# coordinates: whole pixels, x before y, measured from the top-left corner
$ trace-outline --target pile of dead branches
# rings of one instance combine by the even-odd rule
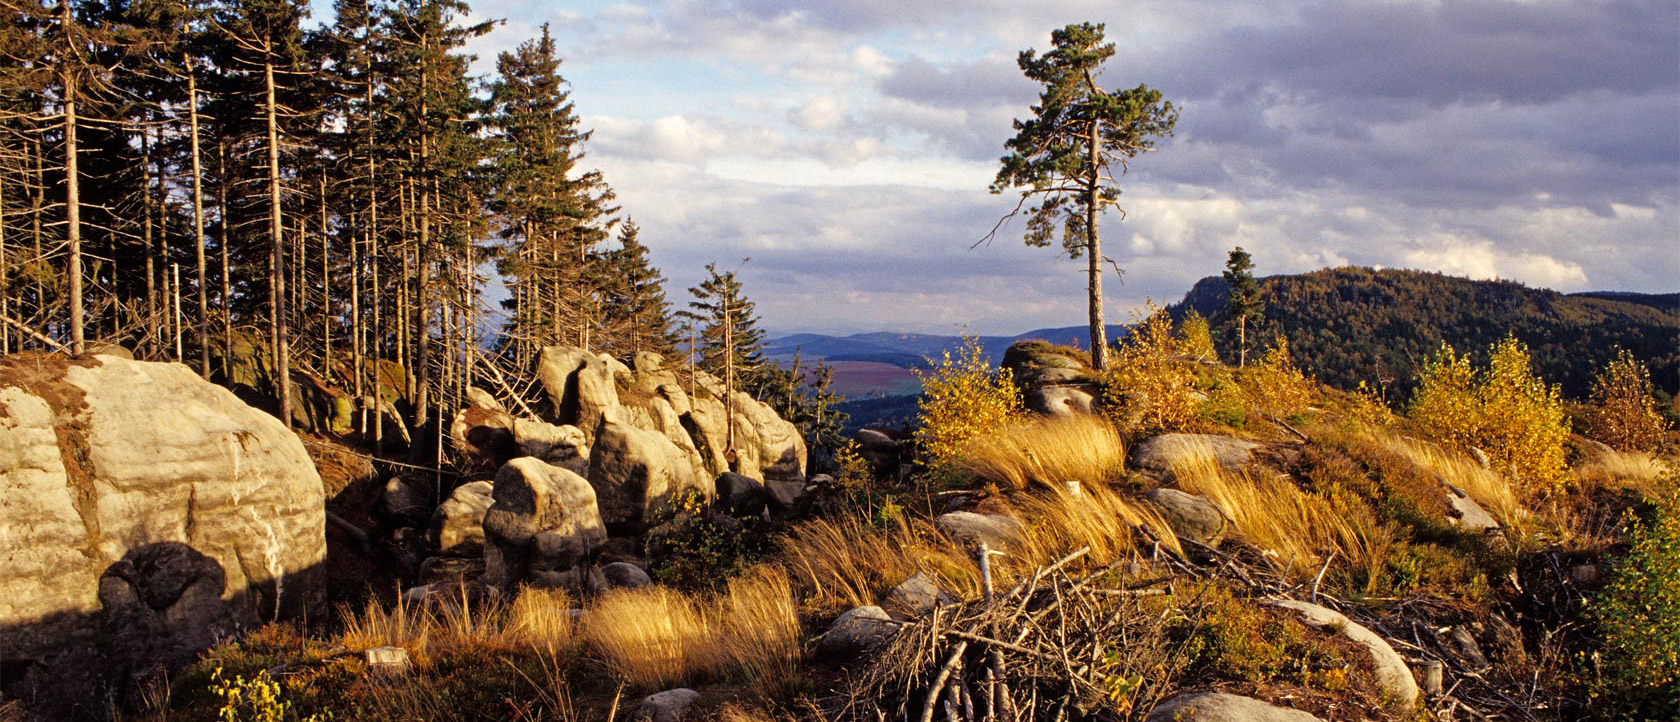
[[[839,701],[833,718],[859,720],[900,719],[923,722],[938,720],[1029,720],[1062,721],[1123,719],[1131,709],[1149,710],[1161,697],[1158,681],[1170,663],[1170,642],[1164,636],[1175,607],[1159,603],[1173,577],[1126,581],[1110,566],[1075,574],[1070,571],[1088,550],[1082,549],[1034,573],[1008,591],[991,590],[989,561],[981,563],[986,594],[979,600],[941,606],[901,629],[891,646],[870,665],[845,698]]]

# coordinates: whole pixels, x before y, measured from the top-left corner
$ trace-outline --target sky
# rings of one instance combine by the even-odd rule
[[[1019,219],[989,243],[972,249],[1015,204],[1015,197],[988,192],[1015,118],[1027,117],[1038,91],[1016,66],[1020,50],[1049,48],[1052,29],[1083,21],[1104,23],[1117,52],[1098,79],[1107,89],[1149,84],[1181,110],[1177,131],[1122,176],[1121,209],[1102,220],[1104,250],[1125,275],[1106,279],[1108,317],[1124,323],[1147,302],[1176,302],[1197,279],[1220,272],[1229,249],[1241,245],[1254,256],[1257,275],[1296,273],[1343,265],[1413,268],[1570,291],[1680,292],[1680,4],[1670,0],[1235,0],[1066,0],[662,0],[556,3],[476,0],[474,18],[507,20],[470,47],[488,74],[496,56],[551,26],[583,125],[593,130],[584,164],[600,168],[669,280],[668,296],[680,304],[711,262],[738,271],[766,326],[776,332],[897,331],[1000,334],[1086,322],[1084,262],[1022,244]]]

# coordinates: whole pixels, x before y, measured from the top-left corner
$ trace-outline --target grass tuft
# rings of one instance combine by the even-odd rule
[[[1125,467],[1124,444],[1116,428],[1105,418],[1089,415],[1075,415],[1066,417],[1037,418],[1016,422],[969,440],[959,455],[958,468],[980,479],[1009,489],[1022,490],[1034,484],[1057,488],[1067,481],[1079,481],[1094,487],[1119,478]]]

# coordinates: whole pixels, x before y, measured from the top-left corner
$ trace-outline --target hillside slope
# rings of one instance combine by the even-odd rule
[[[1673,394],[1680,385],[1680,313],[1662,297],[1637,294],[1566,294],[1504,281],[1479,281],[1426,272],[1348,267],[1259,279],[1266,298],[1265,322],[1250,339],[1264,339],[1279,331],[1288,338],[1295,358],[1322,382],[1348,390],[1365,381],[1374,385],[1387,381],[1404,390],[1420,364],[1444,341],[1461,351],[1484,355],[1489,346],[1509,333],[1530,347],[1539,375],[1562,386],[1566,395],[1581,397],[1588,392],[1593,374],[1614,356],[1616,346],[1627,348],[1650,367],[1655,385]],[[1210,277],[1198,282],[1170,311],[1179,316],[1191,308],[1209,317],[1219,334],[1220,352],[1227,358],[1235,358],[1236,335],[1226,307],[1227,286],[1221,277]]]

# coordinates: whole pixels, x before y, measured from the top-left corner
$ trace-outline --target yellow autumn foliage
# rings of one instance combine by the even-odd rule
[[[1196,418],[1196,402],[1193,395],[1195,376],[1191,368],[1175,359],[1176,347],[1171,320],[1163,310],[1150,303],[1145,317],[1134,325],[1130,333],[1123,339],[1104,384],[1103,407],[1122,421],[1143,429],[1172,430],[1184,428]]]
[[[1467,356],[1460,356],[1447,344],[1423,366],[1408,416],[1439,441],[1459,449],[1480,448],[1487,454],[1492,464],[1528,491],[1546,490],[1558,484],[1566,468],[1564,444],[1571,432],[1557,387],[1545,384],[1533,374],[1529,352],[1523,344],[1510,337],[1494,345],[1488,367],[1478,372]]]
[[[1656,409],[1648,369],[1626,349],[1620,349],[1616,358],[1607,365],[1595,379],[1591,394],[1588,421],[1588,434],[1619,451],[1653,451],[1662,440],[1665,429],[1664,421]]]
[[[1208,320],[1195,310],[1190,310],[1179,323],[1177,333],[1173,340],[1174,353],[1179,357],[1199,362],[1218,363],[1218,357],[1211,336],[1211,328]]]
[[[1242,376],[1244,394],[1251,409],[1266,417],[1280,419],[1305,411],[1309,406],[1312,397],[1313,383],[1297,368],[1292,360],[1287,339],[1278,334],[1271,348],[1258,363],[1245,370]]]
[[[993,368],[987,361],[977,338],[965,335],[964,343],[955,356],[948,350],[932,369],[915,372],[922,385],[922,395],[918,403],[921,426],[916,435],[924,460],[936,476],[946,471],[966,442],[979,435],[993,431],[1023,415],[1021,396],[1008,369]]]

